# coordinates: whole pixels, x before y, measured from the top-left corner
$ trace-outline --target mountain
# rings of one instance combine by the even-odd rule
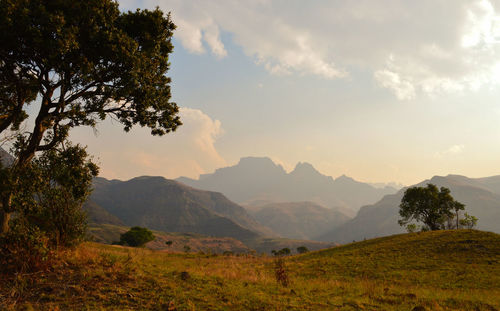
[[[289,203],[272,203],[255,207],[245,206],[250,215],[254,217],[257,221],[282,237],[296,239],[310,240],[325,232],[346,222],[351,218],[335,210],[326,208],[312,202],[291,202]]]
[[[83,205],[82,208],[87,214],[87,219],[89,224],[108,224],[112,225],[123,226],[124,224],[119,218],[113,215],[100,206],[96,203],[91,200],[87,200]]]
[[[160,177],[143,176],[126,181],[108,180],[101,178],[96,178],[94,182],[94,191],[89,199],[120,219],[126,226],[141,226],[156,230],[168,232],[193,232],[216,237],[232,237],[243,240],[256,238],[261,235],[271,235],[272,231],[260,225],[248,215],[244,208],[230,201],[220,193],[199,190],[189,187],[178,182]]]
[[[274,163],[271,159],[263,157],[247,157],[241,159],[237,165],[217,169],[214,173],[201,175],[198,180],[182,177],[178,178],[177,181],[196,188],[224,193],[229,199],[242,204],[250,205],[258,203],[310,201],[329,208],[335,208],[349,215],[353,215],[361,206],[375,202],[385,195],[397,192],[393,187],[385,187],[381,189],[376,188],[366,183],[359,182],[349,177],[343,175],[336,179],[319,173],[310,163],[298,163],[293,171],[288,174],[281,166]]]
[[[447,176],[435,176],[429,180],[425,180],[415,186],[424,186],[428,183],[433,183],[440,187],[448,187],[451,191],[451,195],[458,201],[466,205],[465,212],[478,218],[477,229],[500,233],[500,176],[473,179],[457,175],[449,175]],[[316,238],[322,241],[334,241],[339,243],[343,243],[393,234],[405,232],[403,228],[399,226],[397,222],[399,218],[399,205],[406,189],[402,189],[394,195],[387,195],[375,204],[362,207],[353,219],[338,227]]]

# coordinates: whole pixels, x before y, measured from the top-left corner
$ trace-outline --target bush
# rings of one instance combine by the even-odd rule
[[[300,254],[306,253],[309,252],[308,248],[305,246],[301,246],[297,248],[297,252]]]
[[[417,224],[408,224],[407,226],[406,224],[406,229],[408,233],[414,233],[418,231],[421,227],[416,225]]]
[[[0,272],[12,274],[17,273],[25,273],[45,269],[48,265],[51,252],[49,245],[49,239],[45,233],[35,226],[31,225],[20,218],[16,218],[10,231],[0,235]]]
[[[279,257],[275,259],[274,265],[275,278],[278,283],[279,284],[284,287],[287,287],[290,283],[287,268],[283,259],[283,258]]]
[[[130,230],[120,236],[120,244],[125,245],[136,247],[140,247],[149,242],[154,240],[154,235],[149,229],[141,227],[135,227],[130,228]]]
[[[474,216],[470,215],[467,213],[465,213],[463,219],[460,219],[460,225],[468,229],[471,229],[475,227],[477,223],[478,219]]]
[[[291,250],[288,248],[284,248],[278,251],[274,250],[271,251],[271,253],[275,256],[284,256],[289,255],[291,254]]]

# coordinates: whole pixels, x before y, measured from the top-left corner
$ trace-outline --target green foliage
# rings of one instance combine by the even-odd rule
[[[27,117],[22,109],[38,96],[42,99],[42,108],[39,115],[41,123],[49,125],[57,136],[69,127],[84,125],[95,125],[96,121],[112,113],[128,130],[135,124],[150,127],[153,134],[163,134],[175,129],[180,123],[177,115],[178,109],[175,103],[170,102],[170,79],[165,75],[169,68],[168,56],[173,50],[171,40],[175,27],[169,16],[165,17],[159,9],[121,13],[116,2],[109,0],[52,1],[34,0],[5,0],[0,3],[0,54],[2,58],[0,69],[0,97],[3,103],[0,114],[7,117],[0,122],[0,131],[9,126],[17,126]]]
[[[407,232],[412,233],[417,232],[419,228],[420,227],[415,224],[410,224],[406,225],[406,228]]]
[[[164,243],[168,246],[170,246],[174,243],[170,240],[169,240]]]
[[[130,228],[132,229],[120,235],[120,244],[125,245],[136,247],[140,247],[149,242],[154,240],[154,235],[149,229],[141,227],[135,227]]]
[[[127,132],[135,125],[148,127],[153,135],[162,135],[174,130],[181,124],[178,114],[178,106],[171,101],[170,79],[166,74],[169,69],[169,54],[174,50],[171,40],[175,26],[169,16],[165,16],[161,10],[139,10],[132,12],[120,12],[117,2],[110,0],[45,1],[41,0],[5,0],[0,2],[0,120],[0,133],[7,131],[19,131],[14,164],[0,173],[4,179],[0,188],[0,232],[7,232],[13,213],[18,211],[14,196],[19,197],[23,181],[31,172],[24,172],[38,152],[51,150],[65,140],[71,128],[79,126],[96,126],[97,122],[110,116],[121,123]],[[33,115],[34,125],[30,131],[21,131],[22,125],[28,117],[26,108],[36,100],[40,103],[37,115]],[[22,201],[29,201],[30,190]]]
[[[0,253],[0,261],[4,262],[4,266],[9,266],[10,272],[36,270],[44,266],[51,251],[60,247],[71,247],[82,241],[85,236],[86,228],[86,217],[81,208],[91,191],[92,178],[98,174],[98,168],[88,157],[85,148],[67,142],[53,149],[45,151],[23,168],[10,169],[6,168],[0,170],[3,178],[0,178],[0,189],[4,190],[9,188],[11,183],[15,182],[17,186],[16,191],[10,195],[11,204],[17,212],[13,221],[13,229],[0,235],[3,247]]]
[[[475,227],[477,223],[478,219],[474,216],[465,213],[463,219],[460,219],[460,225],[468,229],[471,229]]]
[[[291,254],[291,250],[288,248],[282,248],[282,249],[278,251],[274,250],[271,251],[271,253],[275,256],[286,256]]]
[[[57,247],[61,246],[66,247],[75,245],[84,238],[86,226],[86,217],[81,208],[91,191],[92,180],[98,173],[98,167],[89,158],[85,148],[67,142],[53,149],[45,151],[22,169],[17,169],[18,174],[16,180],[18,187],[12,198],[12,205],[18,212],[17,216],[27,226],[38,228],[48,236],[50,245]]]
[[[297,252],[300,254],[306,253],[310,251],[309,250],[306,246],[301,246],[297,248]]]
[[[16,218],[12,229],[7,233],[0,235],[0,273],[9,273],[7,274],[33,272],[45,268],[49,260],[50,254],[49,237],[37,227],[26,223],[24,219]]]
[[[455,201],[451,195],[448,188],[442,187],[439,189],[434,184],[427,184],[427,187],[416,187],[408,188],[405,192],[400,205],[399,214],[402,218],[397,222],[402,226],[407,224],[413,220],[424,223],[429,230],[436,230],[445,229],[445,221],[453,216],[452,210],[453,211],[463,210],[465,206],[459,202]]]

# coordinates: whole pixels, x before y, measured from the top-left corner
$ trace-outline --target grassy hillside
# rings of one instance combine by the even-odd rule
[[[194,233],[168,233],[157,231],[153,231],[155,240],[145,244],[148,249],[172,252],[203,252],[221,254],[225,252],[242,253],[249,253],[253,251],[240,241],[233,238],[225,237],[209,237]],[[106,244],[110,244],[120,239],[120,235],[131,229],[128,227],[105,224],[98,225],[93,223],[89,228],[88,233],[93,241]],[[172,242],[167,245],[168,241]]]
[[[192,253],[200,251],[215,253],[221,253],[228,251],[235,253],[250,253],[254,250],[259,253],[265,253],[270,254],[272,250],[279,250],[286,247],[295,252],[297,247],[305,246],[310,250],[317,250],[330,247],[334,244],[329,243],[303,240],[296,240],[284,238],[264,237],[259,237],[241,241],[228,237],[210,237],[195,233],[168,233],[154,230],[155,240],[147,244],[146,247],[155,250],[163,250],[173,252],[184,252],[187,245]],[[90,240],[100,243],[106,244],[110,244],[120,239],[120,235],[129,230],[129,227],[106,224],[94,224],[89,225],[88,232]],[[172,244],[168,246],[164,243],[172,240]]]
[[[288,288],[278,284],[275,277],[275,259],[270,257],[205,255],[199,254],[167,254],[149,250],[108,246],[92,243],[84,244],[74,252],[62,257],[60,267],[41,274],[12,278],[0,283],[0,305],[8,309],[67,310],[281,310],[500,310],[500,235],[472,230],[460,230],[398,235],[355,243],[329,249],[286,258],[284,271],[291,281]]]

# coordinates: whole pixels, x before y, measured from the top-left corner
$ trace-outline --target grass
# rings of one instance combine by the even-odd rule
[[[144,249],[134,249],[86,242],[73,252],[61,254],[58,266],[52,270],[32,275],[19,275],[0,283],[0,305],[7,310],[224,310],[409,310],[420,306],[428,310],[500,310],[500,235],[472,230],[458,230],[399,235],[364,241],[333,248],[285,258],[283,268],[290,282],[287,287],[280,286],[275,277],[275,258],[249,255],[231,256],[196,254],[170,254]]]

